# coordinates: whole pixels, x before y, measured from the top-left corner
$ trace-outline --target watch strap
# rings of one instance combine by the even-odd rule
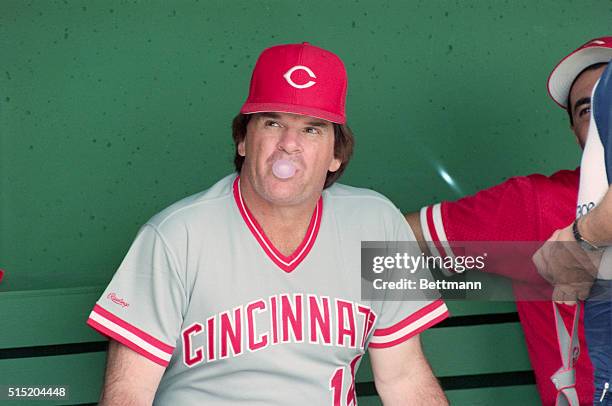
[[[578,219],[577,219],[573,222],[572,229],[573,235],[576,240],[581,247],[585,250],[590,251],[597,251],[602,249],[602,248],[585,239],[580,233],[578,229]]]

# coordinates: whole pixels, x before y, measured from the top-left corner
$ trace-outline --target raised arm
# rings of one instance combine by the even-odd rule
[[[598,246],[612,246],[612,186],[606,193],[599,204],[579,220],[578,226],[581,234],[586,239]]]
[[[608,64],[600,79],[593,96],[591,114],[591,119],[587,144],[595,145],[600,144],[602,151],[595,154],[587,154],[587,147],[585,147],[585,153],[583,157],[583,167],[591,162],[600,167],[598,172],[596,169],[584,173],[595,176],[599,173],[605,173],[605,178],[607,190],[597,205],[591,211],[581,218],[578,225],[583,237],[599,246],[612,246],[612,139],[612,64]],[[580,185],[582,191],[583,186],[587,192],[596,187],[586,182]],[[590,150],[598,151],[597,147]]]
[[[114,340],[110,340],[109,345],[104,385],[99,405],[104,406],[137,406],[152,405],[155,393],[164,372],[165,368],[153,362]]]

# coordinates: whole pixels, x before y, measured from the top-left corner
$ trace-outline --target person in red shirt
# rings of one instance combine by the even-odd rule
[[[453,202],[443,202],[424,207],[417,213],[409,213],[405,216],[426,254],[448,256],[454,255],[450,242],[457,241],[544,241],[556,230],[568,224],[575,218],[579,176],[579,168],[572,170],[561,170],[548,177],[540,174],[511,178],[500,184]],[[530,283],[523,283],[527,279],[545,284],[530,259],[537,247],[534,243],[533,252],[526,253],[525,267],[521,273],[516,273],[516,258],[507,258],[507,265],[498,259],[494,267],[484,268],[488,271],[512,278],[517,308],[541,400],[544,405],[555,405],[558,397],[568,404],[593,404],[593,369],[586,350],[582,312],[579,316],[578,333],[582,354],[578,359],[569,361],[575,369],[575,382],[553,383],[552,376],[566,367],[569,355],[562,355],[559,349],[555,309],[552,301],[519,300],[529,296]],[[588,133],[591,91],[612,55],[612,37],[604,37],[589,41],[561,60],[553,70],[548,80],[548,91],[552,99],[568,112],[571,128],[580,147],[584,147]],[[557,305],[566,327],[572,326],[576,307],[565,305]]]

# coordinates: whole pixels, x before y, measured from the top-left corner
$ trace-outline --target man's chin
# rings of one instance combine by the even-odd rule
[[[301,200],[303,200],[302,194],[304,189],[295,184],[291,184],[287,182],[280,185],[275,185],[267,192],[268,200],[273,203],[281,205],[291,205],[300,203]]]
[[[310,195],[313,192],[312,188],[307,187],[307,183],[301,177],[297,175],[287,179],[280,179],[273,176],[267,179],[263,189],[266,200],[273,204],[287,206],[294,205],[298,205],[309,199]]]

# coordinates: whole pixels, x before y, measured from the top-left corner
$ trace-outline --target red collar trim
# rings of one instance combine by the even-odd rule
[[[323,207],[323,201],[320,196],[312,216],[304,239],[296,249],[290,256],[286,256],[276,249],[272,242],[268,239],[263,230],[247,207],[242,197],[240,189],[240,180],[239,176],[234,180],[233,187],[233,192],[235,201],[242,217],[251,232],[267,255],[279,268],[288,273],[293,271],[306,257],[312,248],[316,240],[320,226]]]

